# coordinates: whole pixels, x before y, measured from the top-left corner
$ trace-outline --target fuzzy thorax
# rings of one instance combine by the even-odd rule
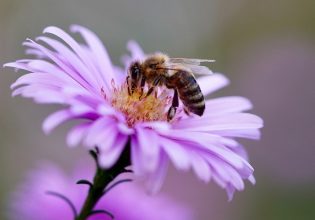
[[[141,88],[136,88],[133,94],[128,94],[128,88],[127,83],[123,83],[121,86],[117,86],[113,85],[113,93],[111,98],[111,102],[112,106],[121,112],[125,115],[126,121],[129,127],[133,127],[135,123],[139,122],[156,121],[167,121],[167,111],[170,104],[171,97],[167,95],[167,91],[165,90],[158,94],[155,92],[149,96],[145,97],[146,91],[141,95]]]

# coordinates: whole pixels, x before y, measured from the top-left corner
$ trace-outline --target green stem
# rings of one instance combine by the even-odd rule
[[[96,173],[93,180],[93,186],[90,187],[88,194],[81,210],[77,217],[76,216],[75,220],[87,220],[87,219],[94,209],[94,208],[97,203],[101,198],[103,195],[104,191],[108,185],[110,183],[120,174],[124,172],[125,172],[125,167],[129,166],[130,164],[130,150],[129,141],[126,146],[125,149],[118,160],[115,165],[114,165],[110,168],[105,170],[99,167],[98,162],[97,160],[97,168]]]

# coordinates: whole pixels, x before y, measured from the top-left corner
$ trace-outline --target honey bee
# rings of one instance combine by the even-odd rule
[[[201,59],[171,58],[162,53],[157,53],[147,57],[147,58],[142,61],[136,61],[131,64],[128,71],[127,82],[129,95],[133,94],[136,88],[141,88],[141,97],[146,83],[148,86],[148,90],[145,97],[151,95],[156,86],[165,86],[169,89],[173,89],[174,93],[171,106],[168,111],[167,116],[168,121],[172,120],[176,113],[176,111],[179,105],[179,97],[184,106],[184,110],[187,114],[192,113],[201,116],[203,115],[205,108],[205,103],[204,96],[193,74],[211,74],[212,72],[205,66],[199,65],[203,62],[214,62],[214,60]]]

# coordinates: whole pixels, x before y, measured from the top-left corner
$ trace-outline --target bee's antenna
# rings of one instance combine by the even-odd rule
[[[168,68],[158,67],[160,68],[155,68],[158,69],[168,70],[172,70],[177,71],[181,69],[178,69]]]

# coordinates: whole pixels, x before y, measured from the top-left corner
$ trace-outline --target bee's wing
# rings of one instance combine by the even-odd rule
[[[215,62],[215,60],[203,59],[198,59],[180,58],[170,58],[169,62],[175,64],[180,64],[191,70],[194,74],[199,75],[206,75],[213,74],[213,73],[208,67],[199,65],[203,62]]]
[[[200,63],[205,62],[215,62],[215,60],[206,59],[202,59],[186,58],[170,58],[169,62],[172,63],[178,63],[192,65],[200,65]]]
[[[192,72],[197,75],[210,75],[214,73],[209,69],[209,68],[205,66],[189,65],[184,65],[191,69]]]

